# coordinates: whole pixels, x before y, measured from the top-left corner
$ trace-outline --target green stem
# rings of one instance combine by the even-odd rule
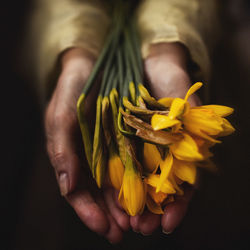
[[[104,96],[109,96],[111,90],[113,87],[115,79],[116,81],[115,77],[116,69],[115,64],[113,64],[110,70],[109,76],[106,83],[106,87],[105,89]]]

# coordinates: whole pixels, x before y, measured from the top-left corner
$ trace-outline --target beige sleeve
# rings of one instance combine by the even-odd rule
[[[34,67],[35,74],[40,87],[39,92],[48,92],[48,89],[54,88],[51,85],[51,79],[53,79],[58,67],[58,58],[61,53],[67,49],[73,47],[78,47],[86,49],[95,56],[97,56],[102,47],[109,26],[110,20],[108,13],[107,6],[103,6],[103,1],[93,0],[36,0],[33,13],[31,20],[32,22],[30,41],[30,46],[29,51],[32,58],[32,67]],[[53,81],[52,85],[56,83]]]
[[[207,80],[210,72],[210,63],[208,53],[209,48],[211,48],[215,39],[217,26],[216,27],[217,11],[215,0],[142,0],[142,1],[138,9],[137,16],[138,26],[142,42],[142,54],[145,59],[148,55],[150,45],[163,42],[179,42],[185,45],[189,51],[192,61],[197,67],[194,73],[195,80]]]

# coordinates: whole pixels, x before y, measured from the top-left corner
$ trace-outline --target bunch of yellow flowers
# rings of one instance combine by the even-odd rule
[[[143,83],[143,70],[140,52],[140,45],[134,23],[121,12],[123,8],[119,5],[114,16],[113,27],[101,53],[77,103],[77,108],[79,123],[81,129],[85,153],[91,171],[99,189],[103,186],[104,180],[108,179],[110,184],[119,191],[119,202],[127,213],[133,216],[144,211],[145,205],[153,213],[162,215],[164,206],[168,203],[173,201],[176,195],[183,195],[184,191],[182,187],[184,182],[194,185],[196,178],[197,166],[209,166],[210,158],[212,154],[209,150],[214,144],[219,143],[218,138],[232,133],[234,129],[230,123],[224,118],[232,113],[233,109],[225,106],[215,105],[207,105],[196,107],[191,107],[188,101],[189,97],[203,85],[199,82],[195,83],[188,91],[184,99],[167,97],[157,100],[150,95]],[[85,100],[93,85],[101,74],[101,81],[99,93],[96,104],[96,117],[94,135],[90,131],[87,118],[84,114]]]
[[[154,108],[153,110],[146,110],[152,112],[150,124],[146,123],[138,117],[138,110],[129,109],[131,113],[137,113],[137,117],[124,113],[124,120],[127,125],[131,126],[137,130],[137,136],[145,140],[143,147],[143,178],[139,179],[136,171],[128,172],[127,177],[123,179],[122,188],[124,190],[130,189],[128,193],[133,193],[133,189],[128,180],[128,175],[136,181],[136,187],[142,186],[134,190],[135,194],[134,202],[130,202],[127,197],[127,203],[123,200],[124,208],[131,214],[135,214],[142,210],[141,204],[145,203],[150,211],[157,214],[163,213],[162,207],[173,200],[175,195],[183,195],[182,183],[186,182],[193,185],[196,180],[197,167],[202,166],[214,166],[209,164],[212,154],[208,149],[218,142],[218,137],[225,136],[231,134],[234,130],[231,124],[224,118],[232,113],[233,109],[229,107],[218,105],[205,105],[197,107],[191,107],[187,99],[202,86],[202,82],[196,82],[188,91],[184,99],[164,97],[156,102],[164,107],[159,110],[151,103]],[[147,127],[151,132],[151,137],[141,130],[143,126]],[[143,86],[139,86],[142,92],[148,92]],[[122,200],[121,196],[123,191],[121,189],[119,198]],[[144,196],[143,203],[140,199]]]

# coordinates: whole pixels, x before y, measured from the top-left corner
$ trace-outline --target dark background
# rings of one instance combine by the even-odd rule
[[[158,231],[152,236],[144,236],[131,232],[127,233],[123,242],[117,246],[112,246],[104,239],[89,231],[79,220],[70,207],[60,196],[52,168],[49,165],[45,150],[42,120],[42,110],[38,103],[38,98],[30,87],[33,83],[28,71],[24,75],[20,70],[20,64],[26,64],[25,56],[20,59],[21,42],[25,33],[26,18],[32,9],[32,1],[4,1],[1,5],[1,17],[0,21],[1,39],[1,84],[2,88],[1,111],[1,141],[3,150],[1,172],[1,238],[0,249],[40,250],[113,249],[214,249],[250,249],[250,152],[249,148],[250,102],[250,8],[249,1],[238,0],[222,1],[221,20],[222,24],[221,35],[216,48],[212,56],[213,71],[211,85],[211,103],[223,104],[236,108],[230,120],[236,128],[235,134],[223,140],[223,145],[217,145],[215,161],[220,170],[218,175],[203,173],[203,181],[200,188],[195,194],[186,217],[178,229],[170,235],[165,235]]]

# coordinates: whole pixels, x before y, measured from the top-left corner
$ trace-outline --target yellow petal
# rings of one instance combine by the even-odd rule
[[[213,142],[220,142],[211,137],[212,136],[216,136],[220,134],[223,130],[223,118],[217,115],[211,110],[207,109],[203,109],[199,107],[195,108],[191,108],[187,114],[183,116],[183,120],[184,128],[190,132],[195,135],[197,135],[205,139],[209,140]]]
[[[222,128],[223,126],[223,132],[220,133],[219,136],[225,136],[229,135],[235,131],[234,127],[233,127],[227,119],[223,118],[223,123]]]
[[[120,189],[122,185],[123,178],[124,172],[124,167],[120,158],[118,155],[112,155],[109,160],[108,163],[109,177],[112,184],[115,189],[120,190]]]
[[[196,83],[190,87],[186,95],[184,100],[187,101],[190,96],[195,92],[202,87],[203,84],[200,82],[198,82]]]
[[[154,130],[159,130],[171,127],[175,125],[180,124],[180,121],[176,119],[170,119],[169,116],[155,114],[155,116],[154,114],[151,120],[151,124]]]
[[[84,115],[85,109],[85,97],[86,97],[84,93],[82,93],[79,98],[77,102],[77,114],[83,141],[86,158],[89,166],[91,169],[92,163],[93,144],[90,131],[89,126],[88,120],[85,114]]]
[[[148,194],[147,197],[146,203],[147,207],[149,210],[150,211],[154,214],[164,214],[163,210],[162,209],[161,205],[157,204]]]
[[[133,105],[134,104],[136,104],[136,91],[134,82],[131,81],[129,84],[129,90]]]
[[[181,161],[175,160],[174,166],[173,169],[174,173],[177,177],[183,181],[185,181],[192,185],[193,184],[195,183],[196,178],[196,174],[197,170],[195,164],[190,162]]]
[[[199,161],[204,159],[202,155],[199,152],[198,146],[192,137],[186,133],[183,133],[183,139],[182,139],[171,145],[170,146],[170,150],[177,159],[187,161]]]
[[[149,185],[148,184],[147,191],[150,196],[154,201],[155,203],[160,204],[167,198],[167,193],[164,193],[160,191],[161,192],[156,192],[156,189],[153,187]]]
[[[132,159],[127,153],[125,169],[122,186],[120,190],[119,196],[118,199],[123,207],[127,212],[129,215],[134,216],[137,214],[141,214],[143,212],[146,201],[146,187],[145,183],[143,183],[140,173],[137,171],[133,165],[134,164]]]
[[[164,161],[162,161],[160,165],[161,171],[160,177],[156,190],[156,192],[159,192],[161,189],[164,183],[168,177],[172,168],[173,161],[173,157],[170,151]]]
[[[195,108],[208,109],[213,110],[213,112],[217,115],[222,116],[220,117],[224,117],[228,116],[234,112],[234,109],[230,107],[221,105],[203,105],[199,107],[194,107],[195,110]]]
[[[141,96],[147,104],[160,110],[166,110],[166,107],[157,101],[154,97],[150,96],[150,95],[147,89],[140,83],[138,86],[139,91]]]
[[[169,179],[176,191],[176,195],[183,195],[184,193],[183,189],[177,184],[177,181],[175,175],[173,173],[173,171],[172,171],[169,176]]]
[[[176,192],[171,182],[167,179],[163,182],[162,188],[161,186],[160,192],[162,192],[166,194],[174,194]],[[144,179],[147,184],[151,186],[156,188],[159,183],[160,179],[160,175],[156,174],[151,174],[146,178]]]
[[[144,143],[144,156],[143,161],[145,169],[149,172],[155,172],[161,161],[161,156],[156,146],[152,144],[148,143]]]
[[[102,149],[101,151],[100,149],[99,154],[96,160],[95,173],[95,177],[96,183],[99,188],[101,188],[105,178],[106,170],[106,163],[107,165],[106,158],[106,153],[104,153]]]
[[[175,98],[171,97],[164,97],[166,98],[162,98],[158,100],[159,103],[164,105],[166,107],[170,107],[172,103]]]
[[[185,106],[186,101],[180,98],[175,98],[172,103],[170,108],[169,115],[168,115],[170,119],[174,119],[182,114],[183,114]]]

